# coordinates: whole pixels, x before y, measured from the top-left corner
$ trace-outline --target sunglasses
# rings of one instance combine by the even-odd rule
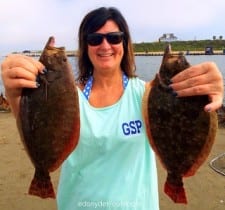
[[[110,44],[119,44],[123,39],[123,37],[124,33],[122,32],[111,32],[109,33],[104,34],[100,33],[94,33],[88,34],[87,39],[87,43],[92,46],[96,46],[101,44],[104,38],[106,38],[107,42]]]

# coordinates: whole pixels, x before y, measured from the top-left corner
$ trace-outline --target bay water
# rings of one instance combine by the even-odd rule
[[[158,71],[160,67],[160,65],[162,61],[162,56],[137,56],[135,57],[136,67],[136,73],[139,77],[145,81],[148,81],[154,79],[155,75]],[[225,55],[187,55],[186,57],[189,63],[192,65],[207,61],[212,61],[216,63],[224,77],[225,79]],[[69,57],[69,59],[72,65],[73,69],[75,75],[77,75],[77,58],[75,57]],[[4,94],[4,88],[3,86],[1,76],[0,79],[0,93],[3,92]],[[0,57],[0,63],[3,61],[4,57]]]

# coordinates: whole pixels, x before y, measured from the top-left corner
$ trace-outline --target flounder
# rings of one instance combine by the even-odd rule
[[[209,101],[208,96],[204,95],[200,96],[182,97],[177,97],[169,86],[172,77],[190,66],[183,54],[172,54],[170,45],[168,45],[165,50],[161,66],[159,72],[151,84],[146,89],[143,101],[143,113],[150,144],[167,172],[167,179],[164,186],[164,192],[176,203],[187,203],[185,192],[183,185],[183,177],[192,176],[207,158],[211,150],[215,138],[217,127],[217,117],[216,112],[205,112],[204,107]]]
[[[72,70],[66,56],[64,47],[54,48],[54,37],[50,37],[40,57],[40,62],[42,62],[48,71],[44,74],[39,74],[37,79],[40,87],[34,89],[24,88],[22,92],[19,115],[17,119],[17,125],[20,132],[21,138],[25,146],[27,152],[35,168],[35,173],[29,189],[29,194],[38,196],[42,198],[55,198],[54,190],[51,181],[49,173],[57,169],[68,156],[75,148],[78,142],[80,129],[79,106],[78,95]]]

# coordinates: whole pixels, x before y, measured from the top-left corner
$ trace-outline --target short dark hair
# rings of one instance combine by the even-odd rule
[[[78,77],[77,79],[80,84],[85,84],[88,79],[93,73],[93,66],[89,58],[88,53],[87,35],[95,32],[99,29],[109,20],[113,20],[118,26],[120,30],[124,33],[123,44],[124,50],[124,54],[121,63],[121,68],[128,77],[135,77],[135,65],[133,49],[131,38],[129,30],[127,23],[125,19],[119,10],[113,7],[105,8],[107,7],[101,7],[90,12],[86,15],[82,21],[80,26],[78,36],[79,34],[79,42],[78,61],[78,65],[79,69],[78,73]]]

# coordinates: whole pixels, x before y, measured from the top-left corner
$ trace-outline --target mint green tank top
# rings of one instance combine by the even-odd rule
[[[79,143],[76,148],[64,162],[62,168],[58,187],[57,202],[59,210],[77,210],[75,209],[90,210],[94,209],[101,210],[159,210],[157,174],[155,156],[150,146],[146,135],[144,122],[142,115],[142,99],[145,87],[145,82],[137,78],[129,79],[128,84],[122,96],[118,102],[110,106],[99,108],[92,107],[82,92],[78,88],[79,98],[81,126]]]

